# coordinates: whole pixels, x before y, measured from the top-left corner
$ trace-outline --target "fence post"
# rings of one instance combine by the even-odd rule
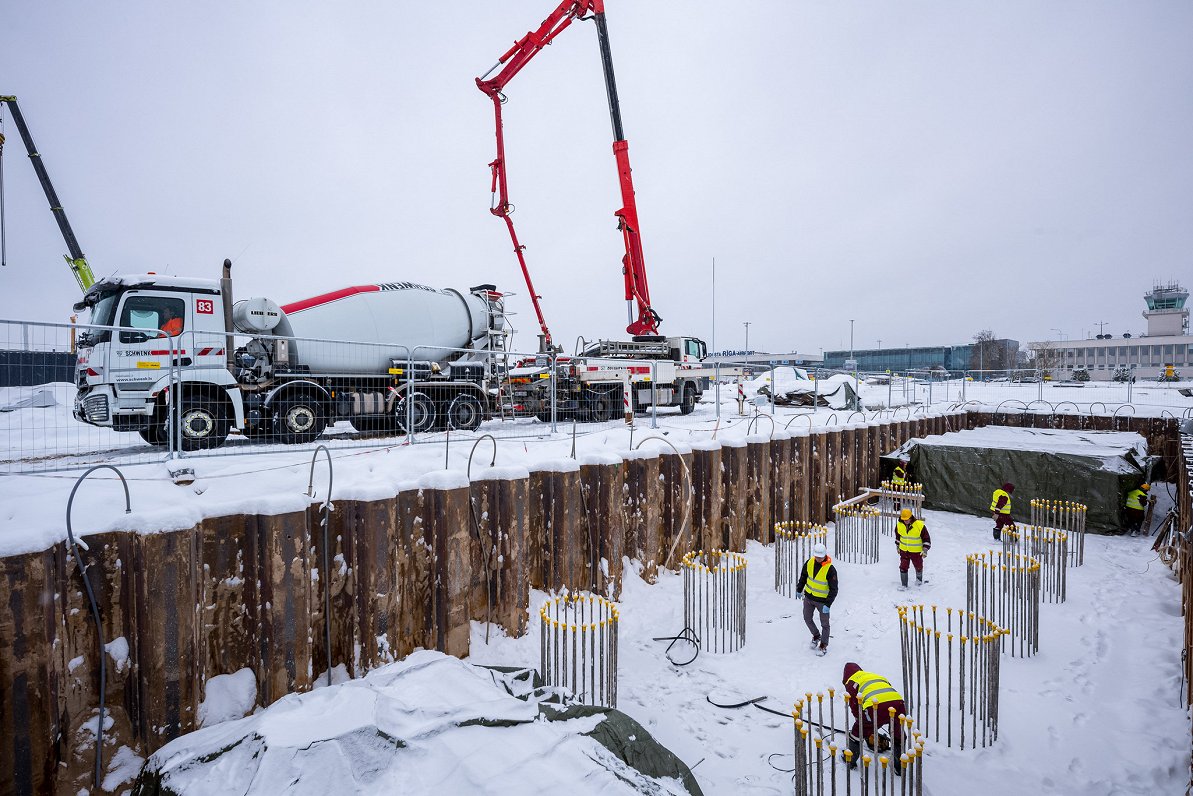
[[[770,413],[772,417],[775,415],[775,394],[776,390],[775,377],[776,369],[773,360],[770,365],[770,388],[769,392],[770,396]]]
[[[1038,382],[1037,380],[1038,388],[1037,390],[1038,394],[1037,400],[1043,400],[1043,390],[1044,384],[1043,377],[1043,371],[1042,369],[1038,371]]]
[[[414,376],[413,361],[413,351],[408,349],[407,360],[405,400],[406,410],[406,426],[407,440],[410,444],[414,444],[416,440],[413,425],[413,403],[411,399],[413,390],[413,386],[412,381]]]
[[[721,415],[721,363],[717,362],[715,365],[715,379],[716,383],[715,388],[716,418],[719,422]]]
[[[557,362],[557,354],[551,353],[549,361],[550,373],[549,378],[551,391],[550,398],[551,434],[557,433],[557,389],[558,385],[557,378],[558,373]]]
[[[652,403],[651,408],[651,429],[657,429],[657,361],[652,361],[651,366],[651,399]],[[682,392],[680,396],[682,402]]]
[[[963,371],[961,381],[961,400],[963,404],[967,401],[967,373]]]

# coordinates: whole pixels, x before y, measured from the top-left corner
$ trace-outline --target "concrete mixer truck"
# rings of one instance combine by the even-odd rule
[[[233,302],[230,261],[225,261],[222,280],[208,280],[149,274],[108,277],[93,285],[74,309],[90,310],[92,327],[79,337],[74,415],[81,422],[137,434],[153,445],[166,445],[173,427],[184,451],[220,446],[233,428],[252,438],[285,443],[310,442],[337,420],[348,420],[359,430],[426,431],[445,428],[474,429],[490,415],[488,385],[494,382],[495,353],[505,349],[508,335],[502,296],[492,285],[480,285],[466,292],[402,282],[353,287],[281,306],[264,297]]]

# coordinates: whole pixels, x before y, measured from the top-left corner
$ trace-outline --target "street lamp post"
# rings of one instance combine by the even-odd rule
[[[752,322],[743,322],[745,329],[745,351],[749,352],[749,345],[748,341],[749,327]]]

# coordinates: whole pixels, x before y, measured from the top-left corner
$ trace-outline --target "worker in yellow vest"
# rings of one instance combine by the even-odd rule
[[[1125,511],[1126,527],[1130,532],[1131,537],[1141,534],[1150,487],[1149,483],[1144,483],[1128,492],[1125,503]]]
[[[896,525],[896,542],[900,560],[899,567],[901,584],[898,589],[903,592],[908,588],[909,566],[914,565],[916,572],[916,586],[922,586],[925,581],[923,560],[931,546],[931,538],[923,520],[914,518],[910,509],[902,509],[899,520]]]
[[[812,635],[811,647],[821,656],[826,655],[830,636],[830,607],[837,594],[838,588],[838,581],[836,569],[828,555],[826,545],[817,542],[812,549],[812,556],[805,562],[796,585],[796,597],[803,600],[803,616],[805,623]],[[813,620],[814,615],[819,615],[820,624],[819,632]]]
[[[907,467],[909,463],[907,459],[901,459],[896,465],[893,471],[891,479],[891,483],[895,485],[903,485],[907,483]]]
[[[847,703],[854,718],[854,722],[848,734],[847,748],[851,753],[849,767],[854,767],[860,758],[862,739],[866,740],[871,749],[880,751],[880,741],[876,734],[880,728],[887,727],[892,745],[891,759],[895,774],[901,774],[902,730],[898,717],[907,713],[903,698],[886,677],[863,670],[857,663],[851,662],[844,665],[842,682],[848,695]],[[891,708],[895,710],[892,720]]]
[[[993,537],[995,541],[1000,541],[1002,529],[1009,526],[1013,528],[1014,524],[1011,514],[1011,495],[1015,488],[1013,484],[1009,482],[1003,484],[1001,488],[995,489],[993,493],[990,508],[994,522]]]

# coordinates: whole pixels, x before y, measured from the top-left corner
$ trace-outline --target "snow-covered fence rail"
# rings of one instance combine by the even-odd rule
[[[879,509],[874,505],[842,506],[834,507],[834,556],[843,561],[861,564],[870,564],[878,562],[880,529],[882,517]]]
[[[912,605],[899,607],[905,705],[924,735],[935,742],[962,749],[988,746],[997,741],[1001,658],[1001,637],[1006,630],[969,610],[946,608],[942,617],[936,606]]]
[[[1081,503],[1067,500],[1039,499],[1032,499],[1030,503],[1031,509],[1031,525],[1051,529],[1062,532],[1068,537],[1068,565],[1075,567],[1083,565],[1084,561],[1086,505]]]
[[[549,599],[540,609],[540,671],[547,685],[567,689],[582,703],[613,708],[617,703],[618,608],[613,603],[601,597],[588,594],[569,594]]]
[[[826,544],[828,532],[825,526],[803,521],[786,521],[774,524],[775,550],[775,590],[787,597],[794,597],[794,588],[799,579],[801,567],[811,558],[812,547],[817,543]]]
[[[681,564],[684,581],[684,628],[690,628],[698,635],[700,650],[707,652],[733,652],[744,646],[746,634],[746,559],[744,555],[725,551],[694,551],[685,555]]]
[[[1056,603],[1066,602],[1067,596],[1067,572],[1069,564],[1069,536],[1060,530],[1032,525],[1021,531],[1018,527],[1002,530],[1003,552],[1030,556],[1040,564],[1041,582],[1041,598],[1043,602]]]
[[[881,716],[869,719],[872,727],[885,721],[889,735],[874,733],[851,749],[848,740],[851,715],[848,692],[837,694],[835,689],[828,689],[828,693],[807,694],[793,706],[794,734],[794,783],[796,796],[820,796],[824,794],[861,795],[919,796],[923,793],[924,739],[911,717],[900,715]],[[840,727],[836,724],[838,708],[844,725]],[[843,701],[839,708],[836,699]]]
[[[967,555],[967,610],[990,619],[1006,630],[1002,647],[1013,656],[1024,657],[1038,653],[1041,579],[1041,569],[1037,560],[1018,554],[992,551]]]

